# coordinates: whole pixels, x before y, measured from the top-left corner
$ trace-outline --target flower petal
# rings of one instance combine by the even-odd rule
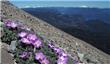
[[[31,43],[35,46],[34,47],[38,48],[42,46],[42,43],[39,39],[37,40],[33,43]]]
[[[19,35],[18,36],[23,38],[24,37],[28,34],[25,32],[21,32],[17,34]]]
[[[41,60],[41,64],[49,64],[49,61],[45,58],[42,62]]]
[[[31,44],[31,42],[26,38],[22,38],[21,41],[22,42],[27,44]]]
[[[38,37],[34,34],[28,34],[27,37],[30,41],[35,41],[37,38]]]
[[[46,58],[44,54],[41,52],[37,52],[39,53],[35,53],[35,59],[41,61],[45,59]]]

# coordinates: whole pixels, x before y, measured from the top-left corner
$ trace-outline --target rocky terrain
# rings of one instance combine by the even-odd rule
[[[99,63],[97,64],[109,64],[110,62],[110,56],[106,54],[94,47],[83,41],[76,38],[75,37],[68,34],[56,28],[40,19],[33,16],[19,9],[11,4],[7,1],[3,1],[2,4],[1,14],[1,18],[6,19],[14,19],[20,21],[25,24],[32,28],[34,32],[39,33],[44,36],[45,39],[47,39],[51,40],[58,46],[62,48],[71,55],[72,58],[75,54],[75,52],[78,52],[87,56],[89,59],[90,60],[97,62]],[[88,64],[90,63],[86,63],[87,60],[85,60],[85,63]],[[3,56],[2,59],[4,58]],[[0,63],[3,64],[5,63]]]

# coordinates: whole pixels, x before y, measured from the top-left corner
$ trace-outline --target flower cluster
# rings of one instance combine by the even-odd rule
[[[24,31],[19,33],[18,32],[18,36],[21,38],[21,42],[28,44],[32,44],[33,45],[37,48],[38,48],[42,46],[42,41],[41,43],[40,39],[38,39],[36,35],[31,33],[28,33]],[[15,28],[19,28],[23,29],[26,28],[24,29],[29,30],[29,28],[27,28],[21,24],[17,22],[13,21],[9,19],[7,21],[6,19],[4,23],[6,27],[13,28],[14,29]]]
[[[15,28],[19,25],[17,23],[12,21],[13,20],[7,19],[9,20],[5,20],[4,24],[6,24],[4,25],[10,28]]]
[[[35,59],[37,60],[42,64],[49,64],[49,61],[47,60],[45,55],[41,52],[37,52],[35,55]]]
[[[42,45],[42,43],[40,39],[34,34],[30,32],[26,32],[26,30],[30,30],[31,29],[24,26],[22,26],[24,25],[17,22],[13,21],[9,19],[7,20],[5,20],[4,24],[6,27],[15,29],[16,28],[23,29],[25,30],[18,33],[18,37],[19,37],[21,42],[29,45],[32,45],[36,48],[40,48]],[[41,64],[49,64],[49,62],[46,58],[46,56],[41,52],[37,52],[39,53],[35,53],[35,59],[40,61]],[[20,58],[25,59],[29,57],[29,52],[24,52],[26,51],[22,52],[21,52],[19,56]]]
[[[42,42],[41,41],[35,34],[24,32],[20,32],[19,34],[18,32],[18,36],[21,38],[21,42],[25,43],[26,44],[31,44],[36,48],[38,48],[42,46]]]
[[[67,64],[68,58],[68,56],[66,52],[63,52],[65,51],[58,47],[53,46],[55,45],[49,42],[48,46],[53,50],[54,50],[54,51],[57,55],[58,57],[57,64]]]
[[[24,29],[30,31],[31,29],[27,27],[27,26],[22,24],[22,23],[18,21],[15,21],[8,19],[4,21],[4,24],[6,27],[16,29],[14,28]]]
[[[7,19],[9,20],[5,20],[4,24],[6,27],[16,29],[14,28],[22,29],[22,31],[19,31],[18,34],[17,34],[20,40],[19,41],[24,44],[31,46],[32,46],[36,49],[41,48],[43,48],[43,42],[37,37],[39,36],[35,36],[37,35],[32,32],[30,32],[30,28],[26,27],[26,26],[19,22],[14,21]],[[57,55],[57,59],[56,63],[59,64],[67,64],[68,60],[68,55],[64,50],[60,48],[55,46],[53,43],[50,42],[49,41],[47,46],[49,49],[54,51],[55,55]],[[33,53],[34,57],[34,58],[37,62],[38,61],[42,64],[50,64],[49,60],[47,59],[45,54],[41,51],[34,51],[34,55]],[[23,59],[25,59],[29,58],[30,54],[28,51],[24,51],[20,53],[19,57]]]

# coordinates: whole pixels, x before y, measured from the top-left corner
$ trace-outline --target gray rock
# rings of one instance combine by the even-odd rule
[[[2,48],[1,49],[1,63],[0,64],[14,64],[13,57],[9,54],[7,50],[8,48],[7,47],[8,45],[7,44],[3,44]]]
[[[99,64],[103,64],[100,62],[92,56],[90,55],[85,55],[84,57],[84,61],[85,59],[88,63]]]
[[[85,54],[79,53],[78,54],[78,55],[81,61],[83,61],[84,55]]]
[[[11,44],[9,46],[9,51],[14,52],[16,48],[16,41],[11,41]]]

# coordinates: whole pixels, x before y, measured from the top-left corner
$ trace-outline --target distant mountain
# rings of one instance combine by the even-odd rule
[[[54,26],[72,35],[89,43],[95,46],[105,52],[109,54],[110,54],[110,28],[109,30],[110,26],[110,9],[105,9],[89,8],[65,8],[61,7],[57,8],[56,7],[52,8],[28,8],[22,9],[29,13],[41,19],[47,21],[45,22],[49,23]]]
[[[89,30],[91,30],[95,32],[103,33],[110,34],[110,30],[109,27],[110,29],[110,24],[108,24],[101,20],[89,20],[85,22],[87,23],[86,24],[89,28]]]
[[[91,20],[84,25],[86,25],[85,29],[79,29],[74,27],[68,28],[70,27],[65,28],[61,28],[61,29],[70,34],[77,37],[78,38],[79,38],[93,45],[94,46],[95,46],[100,49],[104,51],[105,52],[110,54],[109,50],[110,52],[110,28],[109,30],[110,26],[110,25],[99,20]]]
[[[99,8],[79,8],[65,7],[43,7],[45,8],[42,7],[40,8],[24,8],[25,11],[30,12],[36,12],[36,14],[41,13],[39,12],[46,13],[50,13],[59,14],[63,15],[61,14],[71,15],[71,16],[76,14],[77,15],[82,15],[85,19],[86,20],[98,19],[102,20],[107,23],[110,23],[110,17],[109,19],[110,15],[110,9],[108,8],[103,9]]]

